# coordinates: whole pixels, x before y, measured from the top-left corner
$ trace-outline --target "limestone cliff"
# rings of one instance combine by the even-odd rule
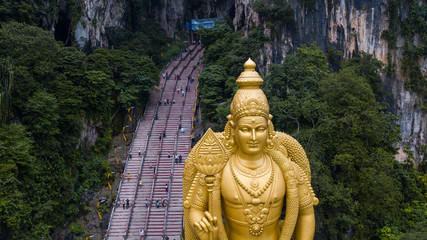
[[[106,36],[106,28],[111,27],[122,27],[125,25],[124,18],[125,10],[124,1],[114,0],[83,0],[83,15],[75,27],[74,32],[75,43],[78,45],[80,49],[89,49],[109,46]]]
[[[389,92],[393,98],[392,111],[398,116],[402,137],[402,141],[398,144],[399,154],[395,157],[401,161],[405,160],[407,155],[403,153],[403,147],[408,146],[414,151],[415,157],[419,161],[426,157],[421,149],[425,148],[427,133],[427,112],[422,109],[424,97],[408,91],[404,86],[406,79],[401,71],[402,48],[404,43],[403,38],[397,34],[397,50],[390,50],[387,41],[381,37],[383,31],[389,28],[390,14],[388,10],[388,0],[334,0],[312,1],[314,5],[307,7],[303,3],[309,1],[293,0],[291,2],[295,12],[295,25],[291,28],[285,26],[281,27],[281,36],[275,37],[260,50],[260,57],[257,61],[263,66],[260,70],[266,72],[266,68],[269,64],[282,62],[285,56],[303,44],[315,42],[325,51],[332,47],[343,51],[342,57],[347,58],[359,50],[371,54],[386,64],[388,64],[387,56],[390,52],[391,59],[396,66],[396,77],[388,77],[383,73],[382,80],[383,88]],[[265,29],[265,34],[269,36],[271,30],[253,9],[254,0],[234,0],[234,14],[233,22],[235,30],[242,30],[247,33],[254,26],[263,25]],[[427,64],[426,55],[419,61],[423,75],[427,76]],[[403,16],[407,10],[407,6],[403,6],[400,10]],[[223,16],[227,13],[219,13],[218,16]]]
[[[425,148],[427,132],[427,112],[422,109],[424,98],[405,89],[404,84],[406,80],[400,69],[403,40],[397,33],[396,50],[389,50],[388,42],[381,37],[383,32],[389,28],[390,21],[389,4],[388,0],[326,0],[314,1],[290,0],[295,13],[295,23],[291,26],[279,26],[271,27],[254,11],[253,7],[255,0],[158,0],[162,3],[156,2],[157,7],[146,11],[157,19],[168,36],[173,36],[174,30],[182,28],[185,21],[192,18],[199,18],[223,16],[231,18],[235,30],[242,30],[246,33],[255,26],[264,25],[265,33],[271,40],[261,49],[258,61],[261,71],[265,73],[269,64],[282,62],[285,56],[303,44],[315,42],[325,51],[332,47],[343,51],[342,57],[346,58],[358,51],[363,51],[371,54],[386,64],[391,59],[396,66],[396,73],[395,77],[382,76],[382,85],[393,97],[392,111],[399,117],[398,121],[401,128],[402,140],[399,144],[400,152],[396,157],[402,161],[406,158],[402,147],[409,146],[415,153],[416,160],[420,160],[426,157],[420,149]],[[84,15],[75,30],[75,40],[81,47],[85,46],[98,47],[106,45],[105,34],[105,28],[111,26],[123,26],[124,7],[121,0],[84,0],[85,11]],[[427,76],[427,60],[425,56],[419,61],[423,75]],[[400,10],[403,16],[408,8],[404,6]],[[273,30],[281,35],[270,36]],[[306,2],[311,2],[311,6],[304,6]],[[392,58],[387,58],[389,53]]]

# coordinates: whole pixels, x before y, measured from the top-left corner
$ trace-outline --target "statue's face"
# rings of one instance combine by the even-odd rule
[[[263,117],[259,116],[246,116],[239,119],[234,130],[235,141],[239,148],[239,150],[246,154],[250,154],[251,155],[260,153],[266,145],[268,134],[268,129],[267,131],[268,124],[267,120]]]

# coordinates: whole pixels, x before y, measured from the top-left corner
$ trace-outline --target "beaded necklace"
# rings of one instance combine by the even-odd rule
[[[270,177],[268,181],[260,190],[256,191],[253,190],[248,188],[246,185],[244,185],[236,175],[233,168],[235,167],[238,168],[235,166],[234,167],[230,167],[231,172],[234,179],[242,189],[243,189],[250,195],[255,198],[257,198],[263,194],[266,191],[273,181],[274,175],[274,167],[271,168],[271,173]],[[253,188],[257,189],[259,185],[258,181],[255,179],[254,178],[251,182],[251,188]],[[234,163],[234,161],[232,161],[233,165],[235,165]]]

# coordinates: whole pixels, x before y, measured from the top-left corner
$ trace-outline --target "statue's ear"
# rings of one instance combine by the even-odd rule
[[[235,126],[235,124],[233,120],[232,121],[232,117],[230,113],[227,117],[228,121],[228,122],[233,129]]]
[[[274,131],[274,126],[271,120],[268,120],[268,130],[269,138],[272,139],[276,134]]]

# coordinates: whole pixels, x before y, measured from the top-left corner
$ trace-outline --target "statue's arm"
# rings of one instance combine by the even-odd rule
[[[201,183],[200,179],[197,179],[196,187],[191,200],[190,214],[189,215],[191,224],[189,225],[195,234],[196,230],[193,224],[196,222],[200,221],[204,216],[204,212],[207,211],[208,198],[207,195],[207,190],[205,185],[201,185]]]
[[[315,228],[315,219],[313,205],[311,208],[307,209],[302,212],[300,210],[300,213],[297,221],[296,230],[296,239],[299,240],[311,240],[314,238]]]
[[[299,203],[299,213],[296,228],[296,240],[311,240],[314,238],[315,228],[315,217],[314,212],[313,201],[310,193],[309,188],[306,183],[302,177],[302,173],[297,169],[295,168],[298,180]]]

